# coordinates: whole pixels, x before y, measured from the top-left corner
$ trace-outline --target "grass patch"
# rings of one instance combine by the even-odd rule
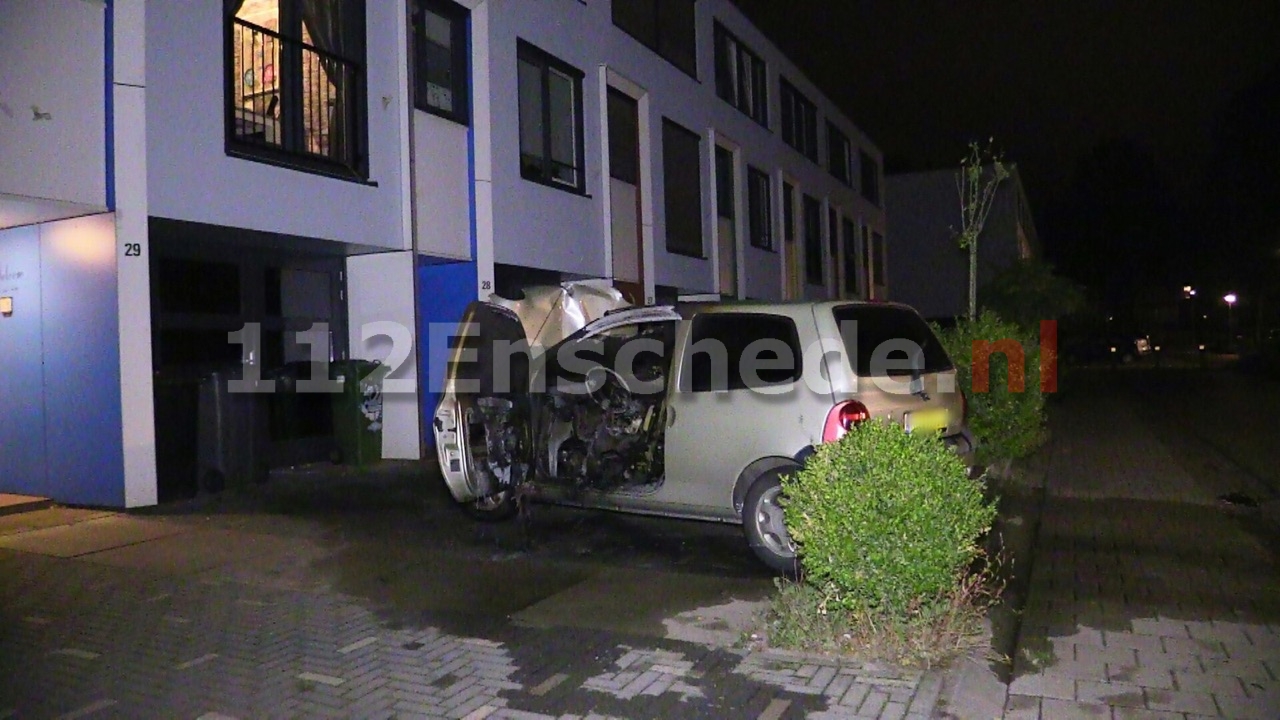
[[[911,608],[907,613],[893,614],[868,610],[858,611],[839,606],[820,588],[808,583],[779,579],[775,581],[778,590],[756,636],[756,644],[787,650],[840,656],[860,662],[883,662],[905,667],[926,669],[943,664],[960,655],[986,648],[988,641],[982,625],[988,609],[997,601],[1002,588],[990,566],[967,575],[951,590],[932,602]]]

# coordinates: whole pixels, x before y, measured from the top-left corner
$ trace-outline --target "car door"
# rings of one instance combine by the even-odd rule
[[[530,459],[528,435],[530,364],[526,334],[519,318],[513,311],[495,304],[477,301],[469,305],[459,326],[454,348],[449,360],[442,396],[434,414],[433,427],[439,464],[449,490],[457,501],[466,502],[485,497],[525,479]]]
[[[734,518],[733,491],[739,474],[754,461],[771,457],[789,458],[820,437],[823,415],[830,404],[829,389],[817,377],[813,388],[802,382],[804,349],[815,342],[811,321],[803,322],[808,306],[794,305],[775,310],[736,309],[729,311],[695,313],[682,328],[677,343],[679,357],[678,380],[669,392],[665,441],[666,482],[654,502],[663,504],[668,512],[724,518]],[[716,346],[724,349],[721,359],[712,354]]]

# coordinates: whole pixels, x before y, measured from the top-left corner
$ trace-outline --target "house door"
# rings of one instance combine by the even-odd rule
[[[644,304],[645,286],[642,241],[639,137],[639,108],[637,100],[615,88],[609,86],[607,94],[608,134],[610,166],[610,203],[611,215],[612,273],[615,285],[631,303],[638,305]]]
[[[736,297],[738,288],[737,262],[738,258],[737,244],[736,171],[733,151],[721,145],[715,145],[715,156],[717,243],[719,270],[718,286],[720,295],[727,297]]]

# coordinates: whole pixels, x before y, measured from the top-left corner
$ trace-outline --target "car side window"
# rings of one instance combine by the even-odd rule
[[[704,313],[693,317],[689,343],[684,352],[680,390],[686,392],[707,392],[769,387],[793,383],[801,377],[802,355],[795,323],[788,317],[759,313]]]

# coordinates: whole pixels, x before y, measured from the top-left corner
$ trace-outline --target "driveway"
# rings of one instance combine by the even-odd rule
[[[448,499],[440,479],[416,464],[389,464],[369,473],[319,467],[277,474],[268,485],[250,492],[127,514],[58,508],[0,518],[0,718],[74,718],[484,718],[857,717],[928,718],[942,682],[939,675],[740,650],[733,647],[773,582],[747,549],[740,528],[538,506],[528,538],[518,524],[486,525],[470,521]]]

